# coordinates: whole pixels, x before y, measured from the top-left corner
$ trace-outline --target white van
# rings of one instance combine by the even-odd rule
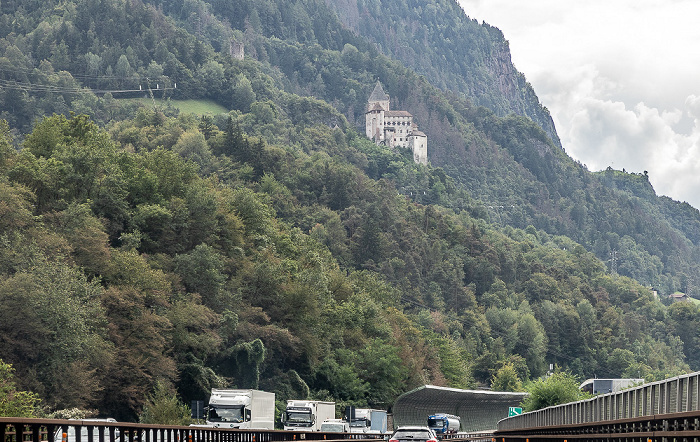
[[[347,421],[340,419],[326,419],[321,423],[320,430],[322,432],[334,432],[345,433],[350,432],[349,425]]]

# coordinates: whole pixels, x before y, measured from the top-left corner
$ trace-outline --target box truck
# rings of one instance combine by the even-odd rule
[[[350,431],[354,433],[378,433],[383,434],[388,432],[387,427],[388,421],[387,416],[387,412],[383,410],[373,409],[355,408],[354,413],[350,418]]]
[[[224,428],[257,429],[274,429],[275,403],[275,394],[259,390],[245,389],[213,389],[206,410],[206,426]]]

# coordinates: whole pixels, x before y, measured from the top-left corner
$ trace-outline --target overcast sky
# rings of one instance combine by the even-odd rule
[[[700,207],[700,0],[588,0],[584,2],[555,0],[458,0],[469,17],[486,22],[502,30],[510,45],[512,59],[517,69],[525,74],[543,104],[550,110],[563,146],[569,155],[585,164],[592,172],[610,167],[636,173],[647,171],[657,193]]]

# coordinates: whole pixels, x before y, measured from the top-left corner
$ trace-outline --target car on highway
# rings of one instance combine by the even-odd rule
[[[348,422],[344,420],[340,419],[328,419],[321,423],[320,430],[322,432],[340,432],[345,433],[350,432],[350,428]]]
[[[438,442],[438,440],[435,432],[426,426],[400,426],[393,434],[389,440],[389,442]]]

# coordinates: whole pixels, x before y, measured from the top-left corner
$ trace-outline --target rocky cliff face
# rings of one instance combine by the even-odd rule
[[[516,69],[512,62],[508,42],[503,39],[494,43],[494,50],[491,57],[486,59],[486,66],[494,80],[494,85],[507,104],[508,108],[514,113],[528,117],[538,124],[549,136],[557,146],[561,147],[561,143],[549,111],[541,105],[534,90],[523,74]]]

